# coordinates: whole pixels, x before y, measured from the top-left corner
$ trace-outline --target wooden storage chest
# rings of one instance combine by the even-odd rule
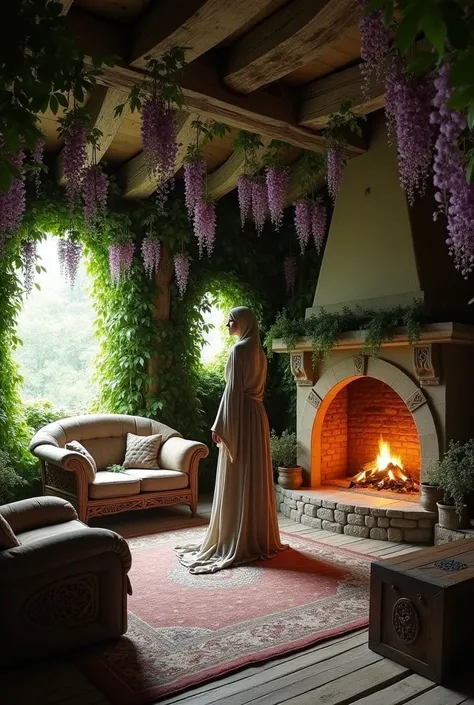
[[[389,658],[442,685],[472,660],[474,632],[474,539],[463,539],[373,563],[371,569],[369,640],[369,649]]]

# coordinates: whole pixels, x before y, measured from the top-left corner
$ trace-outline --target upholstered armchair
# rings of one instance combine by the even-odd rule
[[[76,510],[67,502],[57,497],[38,497],[0,506],[0,631],[2,635],[2,665],[18,663],[50,654],[120,636],[127,631],[127,591],[131,590],[127,574],[131,566],[131,554],[126,541],[115,532],[105,529],[88,527],[78,520]]]
[[[60,497],[70,502],[77,510],[80,520],[86,522],[92,517],[127,511],[179,504],[190,505],[192,515],[196,514],[198,501],[198,468],[200,460],[208,455],[208,448],[201,443],[184,439],[179,432],[154,420],[135,416],[106,414],[71,417],[49,424],[38,431],[30,443],[30,450],[40,461],[44,494]],[[107,471],[107,466],[123,464],[126,449],[127,434],[142,436],[161,435],[161,444],[156,459],[156,469],[127,468],[125,472],[116,473]],[[79,452],[65,448],[73,441],[78,441],[91,457],[89,459]]]

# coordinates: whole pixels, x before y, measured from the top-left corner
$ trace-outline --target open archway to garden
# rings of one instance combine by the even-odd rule
[[[95,314],[91,292],[91,281],[87,273],[84,261],[79,261],[74,286],[65,278],[58,255],[58,239],[50,236],[38,242],[35,284],[28,296],[24,298],[22,308],[18,315],[17,324],[18,335],[23,343],[16,348],[15,357],[22,378],[21,397],[28,406],[41,407],[44,402],[65,415],[88,411],[97,395],[97,384],[94,373],[95,358],[98,352],[98,341],[94,333]]]

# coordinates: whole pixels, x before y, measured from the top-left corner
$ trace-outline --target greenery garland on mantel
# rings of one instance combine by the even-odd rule
[[[322,309],[318,316],[312,316],[307,319],[293,318],[284,311],[280,313],[266,335],[265,344],[269,357],[273,355],[273,341],[280,338],[288,350],[292,351],[303,338],[310,342],[314,361],[327,358],[330,352],[337,346],[341,336],[346,332],[360,331],[363,342],[361,352],[376,357],[384,344],[393,340],[396,328],[405,328],[410,345],[415,344],[420,338],[422,324],[431,321],[421,300],[415,300],[411,306],[399,306],[384,310],[371,310],[358,307],[354,310],[346,307],[340,312],[328,312]]]

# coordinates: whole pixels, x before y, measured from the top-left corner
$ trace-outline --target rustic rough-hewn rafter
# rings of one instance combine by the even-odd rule
[[[203,57],[187,65],[182,81],[182,87],[188,109],[193,112],[228,124],[239,129],[243,129],[264,135],[272,139],[278,139],[301,148],[319,152],[325,151],[326,143],[324,138],[310,130],[297,124],[296,117],[295,94],[287,88],[279,88],[280,93],[261,90],[248,95],[242,95],[227,89],[220,79],[216,66]],[[90,56],[103,47],[115,48],[114,54],[122,55],[119,50],[121,39],[113,26],[86,17],[84,13],[75,13],[73,9],[68,16],[74,15],[74,20],[71,25],[73,29],[77,26],[76,16],[80,17],[77,38],[86,56]],[[128,90],[148,78],[145,72],[123,64],[112,67],[103,66],[103,75],[97,78],[99,82],[110,87]],[[354,137],[344,148],[345,155],[350,158],[366,152],[365,142]],[[87,31],[87,22],[91,23],[90,31]]]
[[[300,184],[301,171],[303,164],[303,158],[300,158],[291,168],[287,189],[285,201],[285,205],[286,207],[292,204],[297,199],[302,196],[306,196],[309,194],[301,193]],[[323,185],[325,177],[323,172],[321,172],[315,182],[315,186]]]
[[[358,114],[367,114],[375,111],[383,107],[385,103],[385,87],[382,79],[371,85],[371,99],[365,98],[362,91],[362,81],[360,67],[357,65],[311,83],[304,87],[301,92],[301,104],[299,120],[301,124],[316,129],[323,128],[329,115],[338,110],[343,102],[352,101],[352,109]]]
[[[220,82],[215,68],[199,58],[187,67],[182,82],[182,88],[186,101],[186,107],[195,113],[227,124],[234,127],[267,136],[271,139],[277,139],[309,151],[322,152],[326,149],[326,139],[314,132],[295,123],[293,113],[293,107],[285,91],[283,100],[263,91],[258,91],[250,96],[235,94],[227,90]],[[128,90],[141,81],[147,80],[146,74],[124,67],[103,67],[103,75],[97,79],[105,85],[122,88]],[[348,158],[360,155],[366,151],[365,141],[354,136],[343,148],[344,153]]]
[[[357,0],[293,0],[251,30],[238,41],[231,51],[228,68],[225,80],[231,88],[242,93],[249,93],[262,86],[277,80],[314,59],[327,45],[341,37],[345,32],[357,22],[358,14]]]
[[[240,151],[236,151],[216,170],[208,176],[207,185],[207,191],[209,196],[214,199],[218,199],[236,188],[239,177],[244,173],[245,163],[245,157],[244,153]],[[262,157],[267,147],[271,140],[268,138],[263,138],[264,146],[257,152],[257,158]]]
[[[106,152],[113,140],[123,120],[130,113],[127,104],[120,115],[116,115],[115,108],[127,100],[128,94],[122,90],[97,85],[90,101],[89,106],[94,127],[100,130],[102,133],[95,155],[96,160],[100,161]],[[89,162],[92,158],[92,147],[88,145],[88,154]]]
[[[156,179],[148,173],[146,164],[143,152],[138,155],[122,166],[118,173],[118,178],[123,188],[123,194],[125,198],[135,199],[136,198],[145,198],[151,195],[156,189]],[[195,136],[195,132],[191,126],[191,124],[195,116],[188,113],[182,112],[177,115],[178,125],[178,140],[179,146],[178,153],[175,165],[176,172],[181,166],[188,146]]]
[[[92,126],[100,130],[102,135],[95,153],[95,162],[100,162],[114,138],[124,118],[128,112],[127,106],[123,111],[121,115],[115,117],[115,107],[125,101],[127,97],[127,93],[122,90],[101,85],[97,85],[88,104],[90,110]],[[63,156],[63,152],[61,152],[58,157],[56,166],[58,183],[64,185]],[[88,164],[92,164],[93,150],[91,145],[87,145]]]
[[[259,13],[268,4],[268,0],[159,0],[137,25],[130,65],[140,68],[145,68],[145,56],[155,57],[175,46],[188,47],[186,57],[188,61],[192,61],[205,53],[243,26]]]
[[[67,14],[72,5],[74,1],[75,0],[59,0],[63,7],[62,13],[63,15]]]

